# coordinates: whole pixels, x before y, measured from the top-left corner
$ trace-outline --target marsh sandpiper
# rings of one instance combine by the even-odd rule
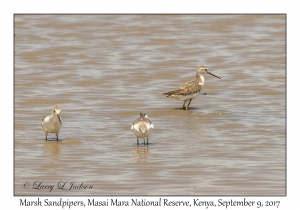
[[[205,80],[203,75],[205,74],[209,74],[220,79],[222,79],[221,78],[209,72],[207,67],[201,66],[196,70],[196,78],[195,78],[188,82],[182,85],[179,89],[165,93],[162,93],[167,95],[167,97],[174,98],[181,101],[184,101],[182,109],[188,110],[190,104],[192,100],[193,99],[197,97],[200,93],[204,86]],[[185,108],[185,105],[188,100],[189,102],[188,104]]]
[[[145,143],[145,138],[147,138],[147,146],[148,144],[148,139],[151,132],[154,126],[153,125],[151,121],[149,120],[147,115],[145,114],[140,113],[140,117],[134,121],[131,127],[132,132],[136,135],[137,141],[137,145],[139,145],[139,138],[143,138],[144,140],[144,145]]]
[[[44,117],[42,120],[42,127],[43,127],[46,138],[45,140],[47,140],[48,133],[55,133],[56,135],[56,140],[58,140],[58,135],[60,130],[62,126],[62,121],[60,116],[61,110],[58,106],[55,106],[53,111],[52,114],[49,115]]]

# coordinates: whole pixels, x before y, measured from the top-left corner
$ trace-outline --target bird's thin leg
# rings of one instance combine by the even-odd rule
[[[45,132],[45,138],[46,136],[45,140],[47,141],[47,137],[48,133]]]
[[[139,141],[137,137],[137,145],[139,145]]]
[[[182,109],[185,110],[186,109],[185,104],[187,101],[184,101]]]
[[[58,142],[58,133],[56,133],[56,139]]]
[[[192,100],[191,98],[190,100],[187,107],[186,106],[186,111],[188,111],[189,106]]]
[[[148,136],[147,138],[147,146],[148,144]]]

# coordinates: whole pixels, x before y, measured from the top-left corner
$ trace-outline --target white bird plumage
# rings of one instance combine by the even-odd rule
[[[53,111],[51,115],[45,116],[42,120],[42,124],[41,122],[45,135],[47,141],[48,132],[49,133],[55,133],[56,135],[56,140],[58,140],[58,138],[59,132],[62,126],[62,121],[60,116],[61,110],[58,106],[55,106]]]
[[[147,138],[147,146],[148,144],[148,139],[151,132],[154,127],[151,121],[149,120],[147,115],[145,114],[140,113],[140,117],[134,121],[131,127],[132,132],[136,135],[137,141],[137,145],[139,145],[139,138],[143,138],[144,140],[144,145],[145,143],[145,138]]]

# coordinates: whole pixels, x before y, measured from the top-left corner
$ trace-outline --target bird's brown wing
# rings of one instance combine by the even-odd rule
[[[42,118],[42,123],[46,117],[49,117],[47,116],[49,115],[45,116]]]
[[[151,124],[153,123],[147,118],[142,119],[144,120],[144,122]]]
[[[172,95],[181,95],[184,91],[184,89],[179,89],[165,93],[162,93],[167,95],[167,97],[168,97]]]
[[[196,78],[182,85],[179,89],[165,93],[163,93],[167,95],[167,97],[168,97],[172,95],[187,95],[196,93],[200,91],[202,87],[202,85],[199,85],[199,81]]]

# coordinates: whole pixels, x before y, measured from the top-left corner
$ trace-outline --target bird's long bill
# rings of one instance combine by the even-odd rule
[[[221,78],[215,75],[210,72],[209,73],[209,74],[217,78],[221,79]]]

